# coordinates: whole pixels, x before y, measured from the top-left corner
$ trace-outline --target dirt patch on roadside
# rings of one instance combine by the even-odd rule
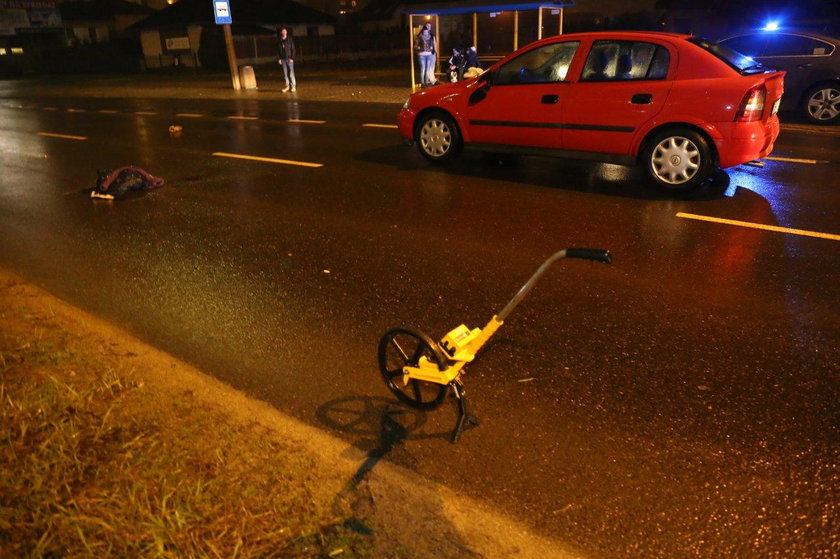
[[[186,364],[137,340],[122,330],[65,303],[10,274],[0,271],[0,369],[3,447],[0,462],[0,555],[150,556],[343,557],[579,557],[561,545],[537,536],[490,508],[383,461],[360,477],[367,455],[340,440],[286,416],[263,402],[255,401]]]

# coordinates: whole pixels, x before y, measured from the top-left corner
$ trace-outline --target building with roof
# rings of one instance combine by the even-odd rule
[[[206,0],[180,0],[134,25],[129,29],[139,34],[146,68],[177,66],[225,67],[226,63],[221,27],[215,23],[212,5]],[[276,60],[276,33],[280,27],[287,27],[293,37],[312,37],[334,35],[336,18],[292,0],[240,0],[231,4],[232,30],[237,58],[242,64],[259,64]]]
[[[62,23],[68,44],[104,43],[113,39],[125,37],[125,29],[147,18],[154,13],[153,9],[134,2],[123,0],[74,0],[59,4]]]

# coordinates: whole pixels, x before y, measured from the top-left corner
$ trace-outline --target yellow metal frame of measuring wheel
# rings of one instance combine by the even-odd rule
[[[449,364],[444,370],[424,356],[420,358],[416,367],[410,366],[403,367],[403,381],[406,386],[411,379],[444,385],[448,385],[458,379],[465,365],[474,359],[475,355],[504,322],[495,316],[481,329],[476,328],[470,329],[462,324],[451,331],[442,339],[439,345],[442,351],[448,358]]]

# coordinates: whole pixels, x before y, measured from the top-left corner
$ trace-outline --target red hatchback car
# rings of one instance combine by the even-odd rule
[[[417,143],[420,153],[431,161],[445,161],[455,157],[464,145],[495,153],[515,153],[583,158],[628,165],[642,163],[655,184],[667,190],[688,190],[701,184],[715,169],[738,165],[770,154],[779,132],[778,110],[783,90],[784,72],[770,70],[750,58],[715,43],[694,36],[649,32],[595,32],[555,36],[530,44],[499,61],[480,76],[460,82],[429,88],[411,95],[398,116],[399,131],[404,140]]]

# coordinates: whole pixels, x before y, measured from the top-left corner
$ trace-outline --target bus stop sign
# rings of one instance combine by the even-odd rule
[[[214,9],[215,21],[216,24],[232,24],[232,18],[230,10],[229,0],[212,0]]]

